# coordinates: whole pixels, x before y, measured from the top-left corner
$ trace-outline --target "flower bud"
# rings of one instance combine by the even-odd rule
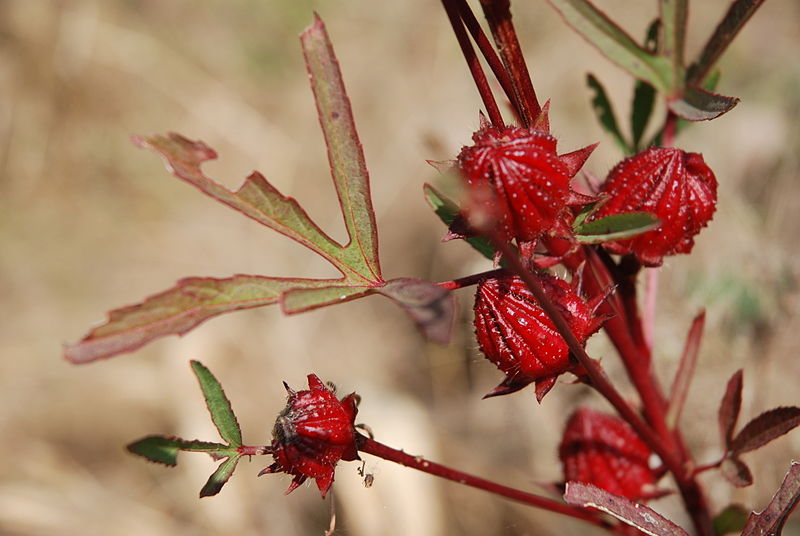
[[[694,244],[694,237],[711,219],[716,208],[717,194],[717,180],[699,153],[687,153],[679,149],[652,147],[619,163],[611,171],[602,188],[608,199],[593,216],[594,220],[610,215],[634,212],[648,212],[653,214],[662,222],[659,227],[630,239],[608,243],[604,246],[614,254],[633,254],[646,266],[661,266],[664,256],[690,252]]]
[[[612,493],[632,499],[641,499],[653,496],[655,479],[653,470],[648,465],[650,450],[639,438],[629,424],[616,417],[587,408],[580,408],[569,418],[559,449],[559,457],[562,462],[565,482],[574,481],[592,484]]]
[[[472,137],[474,145],[463,147],[457,159],[457,165],[465,180],[471,195],[471,202],[465,209],[466,216],[473,219],[490,217],[505,240],[531,241],[554,228],[564,211],[570,194],[569,184],[571,176],[569,167],[556,153],[556,139],[545,132],[515,127],[501,129],[485,123]]]
[[[333,482],[335,467],[339,460],[348,461],[358,459],[354,421],[357,410],[356,404],[357,396],[354,392],[340,400],[336,398],[334,391],[323,383],[315,374],[309,374],[308,379],[309,390],[294,391],[284,384],[289,394],[286,407],[279,415],[274,426],[271,446],[274,463],[265,469],[260,474],[283,472],[295,476],[286,493],[290,493],[308,478],[314,478],[323,498]]]
[[[536,382],[536,392],[539,402],[552,387],[560,374],[571,370],[580,375],[581,371],[571,357],[568,346],[544,311],[521,279],[515,276],[506,276],[498,278],[486,278],[478,286],[474,307],[476,336],[480,347],[486,357],[507,375],[506,379],[486,397],[511,393],[523,388],[532,382]],[[603,320],[595,316],[595,309],[603,297],[590,303],[585,302],[569,283],[548,274],[539,274],[540,280],[545,292],[564,317],[578,341],[583,344],[600,326]]]

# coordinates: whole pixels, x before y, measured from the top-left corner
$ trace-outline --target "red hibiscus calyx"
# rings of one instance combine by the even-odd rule
[[[568,420],[559,449],[559,457],[562,463],[565,482],[574,481],[592,484],[617,495],[639,500],[652,498],[661,494],[655,491],[655,472],[649,467],[650,450],[641,440],[628,423],[617,417],[584,407],[577,410]]]
[[[620,162],[612,169],[602,187],[607,200],[591,218],[598,219],[611,215],[635,212],[650,212],[662,222],[659,227],[630,239],[606,243],[605,248],[615,254],[633,254],[645,266],[660,266],[665,256],[691,252],[694,244],[694,238],[712,218],[716,208],[717,196],[717,179],[699,153],[688,153],[676,148],[652,147]]]
[[[469,190],[470,198],[464,210],[465,215],[473,226],[475,221],[491,221],[504,240],[532,241],[548,233],[569,233],[569,226],[563,223],[564,217],[570,215],[568,205],[574,199],[570,186],[570,181],[594,149],[595,145],[564,155],[558,156],[556,139],[545,131],[515,127],[498,128],[483,121],[480,129],[472,135],[473,144],[462,148],[456,162]]]
[[[487,358],[506,374],[505,380],[486,396],[490,397],[512,393],[525,387],[531,383],[535,383],[537,400],[541,401],[547,392],[553,387],[558,376],[565,372],[572,372],[579,376],[583,374],[583,370],[573,358],[566,343],[528,288],[518,276],[508,276],[485,279],[478,284],[474,308],[476,336],[481,350]],[[605,298],[603,295],[587,303],[579,294],[576,284],[572,284],[543,272],[539,277],[545,292],[565,318],[575,336],[582,344],[599,329],[605,317],[596,315],[596,310]]]
[[[339,400],[332,389],[326,385],[314,374],[308,374],[308,390],[295,391],[285,384],[288,394],[287,405],[277,418],[274,426],[271,447],[274,463],[261,471],[258,475],[283,472],[294,476],[286,493],[288,494],[309,478],[315,479],[323,499],[334,480],[335,465],[341,460],[349,461],[358,459],[357,442],[354,420],[357,413],[357,395],[352,393]]]

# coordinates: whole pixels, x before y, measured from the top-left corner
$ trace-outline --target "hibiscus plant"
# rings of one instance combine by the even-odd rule
[[[452,161],[431,163],[443,174],[456,178],[463,188],[459,199],[448,198],[433,185],[424,185],[425,198],[446,226],[446,240],[465,240],[486,258],[487,271],[442,283],[410,277],[386,280],[382,275],[368,173],[338,63],[324,25],[318,16],[300,38],[327,148],[331,172],[348,236],[346,245],[329,237],[295,200],[282,194],[257,171],[232,191],[209,178],[200,167],[217,154],[205,144],[176,134],[134,138],[135,144],[159,152],[175,176],[252,219],[300,243],[337,268],[341,278],[310,279],[241,275],[225,278],[192,277],[137,304],[112,311],[107,321],[64,350],[68,361],[86,363],[135,350],[162,336],[185,333],[212,317],[235,310],[278,304],[289,315],[374,294],[384,295],[405,309],[424,335],[441,344],[448,343],[456,309],[452,291],[475,285],[474,330],[480,352],[503,373],[500,383],[485,396],[528,396],[541,402],[564,373],[592,389],[612,406],[614,414],[581,407],[567,419],[558,452],[564,480],[542,493],[516,489],[411,455],[377,441],[367,426],[355,424],[360,398],[354,392],[340,399],[331,386],[310,372],[307,389],[296,390],[285,384],[289,400],[276,419],[269,445],[245,445],[236,417],[217,379],[200,362],[191,362],[222,443],[153,435],[130,444],[129,450],[152,461],[175,466],[179,451],[204,452],[222,462],[199,493],[203,497],[218,494],[244,456],[267,455],[273,460],[259,474],[286,473],[292,477],[288,493],[310,478],[324,497],[332,487],[337,464],[369,454],[616,533],[660,536],[741,534],[745,536],[779,534],[800,497],[800,464],[792,463],[780,488],[760,513],[712,503],[697,475],[716,470],[735,487],[753,484],[753,475],[741,457],[800,425],[799,407],[779,407],[764,412],[737,428],[743,385],[741,370],[728,383],[718,411],[722,457],[700,464],[687,446],[679,421],[703,339],[704,313],[694,317],[671,389],[663,390],[652,361],[652,300],[640,299],[642,274],[655,274],[667,256],[691,253],[695,239],[711,221],[717,208],[717,177],[701,154],[675,146],[676,136],[692,122],[713,120],[736,106],[739,99],[714,93],[719,80],[717,61],[763,0],[734,0],[696,58],[685,60],[688,0],[658,0],[659,15],[639,42],[588,0],[548,0],[567,24],[635,79],[630,132],[622,132],[603,85],[591,74],[587,79],[598,120],[621,152],[620,161],[601,179],[584,168],[597,144],[561,152],[550,130],[550,105],[537,97],[513,24],[509,0],[480,0],[485,26],[465,0],[441,0],[484,107],[471,141]],[[636,402],[624,398],[599,361],[587,354],[586,341],[601,330],[608,336],[637,394]],[[674,492],[682,501],[692,526],[680,527],[645,503]],[[659,100],[667,110],[656,128],[651,128]]]

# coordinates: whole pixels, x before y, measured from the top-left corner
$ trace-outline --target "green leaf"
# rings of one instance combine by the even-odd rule
[[[449,227],[460,213],[458,205],[451,199],[439,191],[431,185],[426,183],[423,187],[424,194],[427,202],[444,224]],[[474,249],[490,260],[494,259],[495,253],[494,249],[486,238],[479,236],[464,239],[474,248]]]
[[[409,278],[389,280],[378,292],[390,298],[403,308],[412,318],[429,339],[440,344],[447,344],[450,339],[455,317],[455,298],[453,294],[432,282]]]
[[[231,477],[241,457],[240,455],[234,455],[227,458],[210,477],[199,493],[200,498],[211,496],[218,494],[224,485]]]
[[[704,46],[697,61],[690,67],[687,79],[687,85],[695,85],[703,81],[741,29],[764,2],[766,0],[735,0],[730,6],[728,11]]]
[[[612,215],[581,224],[575,231],[577,240],[585,244],[593,244],[628,239],[658,227],[661,223],[653,214],[642,212],[632,212],[632,213]]]
[[[230,454],[231,450],[229,446],[218,443],[189,440],[174,437],[160,436],[149,436],[127,445],[127,450],[150,461],[174,467],[177,463],[177,455],[179,451],[205,452],[214,455]]]
[[[381,280],[381,274],[378,255],[378,241],[375,218],[370,195],[369,179],[362,147],[358,137],[349,101],[337,60],[323,22],[315,15],[313,24],[301,34],[300,38],[320,121],[328,150],[328,157],[332,175],[344,216],[346,227],[351,240],[346,248],[348,264],[354,267],[358,266],[361,275],[372,281]]]
[[[593,92],[593,96],[591,101],[593,109],[601,126],[611,136],[622,152],[628,154],[632,153],[631,147],[622,134],[619,129],[613,108],[602,84],[591,74],[587,74],[587,85]]]
[[[240,427],[233,411],[231,405],[220,384],[210,371],[198,361],[192,360],[191,365],[193,371],[197,378],[204,396],[211,417],[221,437],[231,445],[237,447],[242,445],[242,439]]]
[[[712,120],[731,110],[741,100],[735,97],[730,97],[717,94],[698,87],[686,87],[681,98],[670,100],[668,104],[669,109],[681,118],[690,121],[699,121]]]
[[[649,83],[666,94],[673,85],[672,67],[668,58],[653,55],[646,51],[608,17],[587,0],[548,0],[553,7],[560,12],[566,23],[611,60],[627,71],[636,78]]]
[[[229,312],[277,303],[282,293],[291,288],[312,288],[331,285],[341,281],[333,279],[320,280],[292,278],[274,278],[250,275],[238,275],[225,279],[193,277],[181,280],[173,288],[150,297],[140,303],[111,311],[106,322],[90,331],[79,342],[65,346],[65,357],[73,363],[81,364],[135,350],[163,336],[184,334],[212,317]]]
[[[659,4],[661,21],[663,26],[663,39],[661,45],[661,54],[670,59],[673,67],[673,80],[681,82],[684,78],[684,55],[686,31],[688,13],[687,0],[660,0]]]
[[[636,154],[642,149],[641,144],[642,138],[654,108],[656,90],[649,84],[638,80],[635,85],[631,116],[632,148],[629,154]]]
[[[716,536],[724,536],[725,534],[734,533],[739,534],[745,526],[748,514],[746,510],[740,505],[733,504],[728,506],[714,518],[713,523],[714,529]]]
[[[361,286],[349,286],[342,284],[340,285],[332,285],[316,288],[300,288],[292,289],[284,293],[281,298],[281,305],[282,309],[285,314],[294,314],[307,311],[316,308],[346,301],[367,295],[380,286],[373,287]]]

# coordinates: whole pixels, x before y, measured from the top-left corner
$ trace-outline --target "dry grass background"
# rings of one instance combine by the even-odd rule
[[[77,368],[60,359],[60,344],[75,340],[107,310],[166,288],[181,276],[247,274],[327,276],[333,271],[305,251],[168,176],[157,156],[133,148],[128,134],[174,131],[206,141],[223,156],[206,170],[230,187],[257,168],[283,191],[298,198],[322,227],[343,234],[297,39],[315,8],[326,20],[343,66],[371,173],[386,275],[449,279],[487,267],[463,244],[438,244],[442,229],[423,203],[420,184],[436,178],[423,160],[452,158],[476,126],[479,103],[437,1],[376,2],[371,0],[0,0],[0,260],[0,437],[6,453],[0,469],[0,533],[6,535],[319,534],[327,524],[327,506],[306,486],[284,498],[285,476],[254,478],[267,460],[244,463],[219,497],[197,500],[197,492],[214,465],[205,456],[185,454],[176,470],[147,465],[123,452],[123,444],[151,432],[215,439],[187,360],[202,359],[224,383],[250,443],[265,442],[284,397],[281,380],[300,387],[309,371],[363,395],[360,417],[386,443],[524,488],[560,476],[554,449],[566,414],[579,402],[603,405],[582,388],[561,385],[538,408],[530,392],[481,402],[501,374],[477,355],[465,310],[454,343],[446,349],[425,344],[399,309],[378,297],[286,319],[274,307],[217,318],[184,338],[162,340],[132,355]],[[798,403],[800,195],[796,194],[800,159],[800,5],[792,0],[767,2],[723,61],[722,92],[743,97],[739,108],[714,123],[698,125],[679,140],[682,146],[702,153],[720,178],[720,208],[711,227],[700,236],[694,256],[670,259],[663,270],[656,339],[659,363],[669,379],[693,313],[705,305],[709,315],[699,371],[683,422],[693,449],[706,462],[718,454],[714,412],[728,376],[739,367],[745,368],[745,418],[774,405]],[[590,534],[584,526],[367,458],[375,485],[364,489],[352,463],[337,471],[338,534],[368,535]],[[613,89],[628,93],[629,80],[566,28],[544,2],[517,2],[517,20],[540,96],[553,97],[552,124],[564,151],[602,139],[587,168],[602,175],[619,156],[592,120],[583,73],[593,70]],[[763,507],[800,447],[797,433],[747,457],[758,477],[755,487],[735,491],[712,475],[705,479],[717,506],[735,500]],[[656,2],[605,1],[600,4],[640,35]],[[691,50],[728,2],[694,2]],[[616,371],[613,354],[599,336],[590,349]],[[656,507],[681,520],[674,498],[656,502]],[[470,303],[470,290],[460,293],[461,305]]]

